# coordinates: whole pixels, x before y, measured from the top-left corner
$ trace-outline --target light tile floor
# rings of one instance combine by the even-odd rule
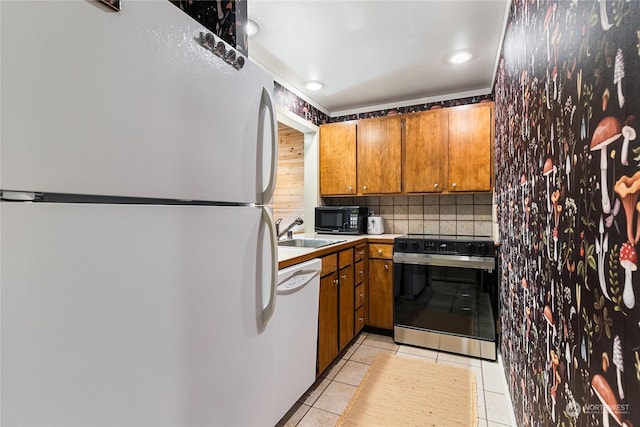
[[[278,424],[278,426],[320,427],[335,426],[340,417],[375,357],[382,352],[386,352],[412,358],[425,358],[439,363],[467,367],[476,374],[479,427],[498,427],[515,426],[515,420],[502,368],[498,363],[441,352],[396,344],[391,337],[364,332],[362,332],[293,407]]]

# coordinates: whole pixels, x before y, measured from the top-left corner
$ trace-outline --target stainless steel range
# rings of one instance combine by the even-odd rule
[[[492,240],[471,236],[408,235],[394,239],[394,341],[401,343],[493,360],[497,358],[498,333],[496,328],[498,312],[498,286],[496,246]]]

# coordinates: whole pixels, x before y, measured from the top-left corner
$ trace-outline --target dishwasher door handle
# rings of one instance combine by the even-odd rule
[[[312,281],[316,277],[320,275],[320,270],[299,270],[294,273],[290,276],[283,280],[281,280],[277,287],[277,294],[285,294],[292,293],[302,288]]]

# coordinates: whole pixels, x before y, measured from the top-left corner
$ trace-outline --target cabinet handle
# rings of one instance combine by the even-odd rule
[[[389,270],[389,267],[386,263],[384,266],[385,270]]]
[[[359,297],[360,295],[360,298],[362,298],[364,297],[364,293],[360,293]]]
[[[362,256],[364,256],[364,252],[362,249],[360,252],[359,250],[359,255]]]
[[[341,278],[344,280],[346,280],[347,276],[345,275],[341,275]]]
[[[378,254],[381,254],[379,255],[383,254],[383,251],[381,249],[379,249],[377,250]]]
[[[353,187],[351,186],[349,186],[348,189],[351,194],[353,191]]]
[[[363,270],[360,270],[358,273],[361,275],[363,275]]]
[[[364,321],[364,318],[363,317],[359,317],[359,321],[362,322]]]
[[[334,279],[334,281],[333,279],[334,285],[338,285],[339,281],[338,279]]]
[[[438,184],[436,182],[434,185],[434,189],[437,189],[438,188]]]
[[[363,186],[363,191],[366,192],[367,190],[367,186]]]
[[[454,183],[452,183],[452,187],[455,188],[457,187],[457,185],[454,181]]]

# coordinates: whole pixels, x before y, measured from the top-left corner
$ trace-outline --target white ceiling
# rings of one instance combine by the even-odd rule
[[[510,0],[340,0],[248,0],[248,16],[260,25],[261,31],[249,40],[249,56],[272,73],[278,82],[332,116],[395,106],[434,101],[486,94],[491,92],[509,8]],[[469,63],[455,66],[446,62],[446,56],[460,49],[467,49],[475,55]],[[326,85],[322,91],[310,92],[303,87],[308,80],[320,80]]]

